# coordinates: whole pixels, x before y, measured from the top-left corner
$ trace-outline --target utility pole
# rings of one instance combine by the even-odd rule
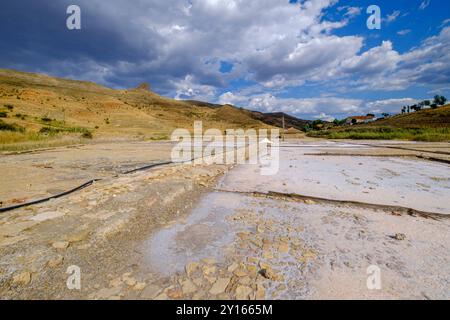
[[[285,117],[283,112],[282,119],[283,133],[282,138],[283,143],[285,140]]]

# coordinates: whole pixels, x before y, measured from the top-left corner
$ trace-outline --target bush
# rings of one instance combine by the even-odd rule
[[[91,132],[89,131],[84,132],[81,136],[82,138],[89,139],[93,139],[93,136]]]
[[[17,118],[21,118],[19,119],[25,120],[26,116],[26,115],[18,113],[19,114],[15,114],[16,119]]]
[[[24,132],[25,130],[26,129],[16,124],[9,124],[4,122],[0,120],[0,131],[7,131],[20,132]]]
[[[43,117],[40,119],[44,122],[50,122],[53,120],[47,117]]]
[[[7,113],[5,112],[0,112],[0,118],[7,118]]]
[[[41,134],[50,135],[55,135],[63,131],[60,129],[49,127],[44,127],[39,130],[40,135]]]
[[[13,110],[14,108],[14,106],[10,104],[5,104],[7,105],[3,105],[9,110]]]

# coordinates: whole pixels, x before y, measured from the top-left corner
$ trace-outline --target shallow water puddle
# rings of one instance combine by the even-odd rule
[[[225,218],[233,212],[231,203],[224,201],[215,193],[207,195],[191,213],[186,221],[178,223],[166,229],[161,230],[145,243],[145,261],[152,267],[162,274],[166,275],[170,275],[178,272],[182,272],[188,263],[210,257],[214,258],[219,262],[223,260],[220,254],[222,248],[233,241],[234,236]]]

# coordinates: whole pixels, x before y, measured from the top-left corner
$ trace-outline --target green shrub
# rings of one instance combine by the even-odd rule
[[[10,124],[3,122],[5,121],[0,120],[0,131],[6,131],[21,132],[25,132],[25,128],[20,126],[16,124]]]
[[[7,116],[7,112],[0,112],[0,118],[7,118],[8,114]]]
[[[14,108],[14,106],[10,104],[5,104],[7,105],[3,105],[9,110],[13,110]]]
[[[39,130],[40,135],[41,134],[50,135],[55,135],[61,132],[62,132],[62,130],[57,128],[48,127],[44,127]]]

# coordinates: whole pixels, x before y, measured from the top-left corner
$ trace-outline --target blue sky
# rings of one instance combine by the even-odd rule
[[[153,90],[160,94],[180,99],[194,99],[231,104],[265,112],[283,111],[301,118],[320,119],[344,118],[350,115],[381,112],[398,113],[401,107],[438,94],[450,96],[450,2],[442,0],[349,1],[325,0],[146,0],[137,1],[115,0],[106,1],[94,0],[7,0],[2,2],[0,13],[0,68],[9,68],[83,80],[89,80],[114,88],[132,88],[143,82],[149,82]],[[82,29],[69,31],[66,27],[66,9],[71,3],[81,7]],[[379,5],[382,16],[381,30],[369,30],[365,24],[369,16],[366,11],[370,5]]]

